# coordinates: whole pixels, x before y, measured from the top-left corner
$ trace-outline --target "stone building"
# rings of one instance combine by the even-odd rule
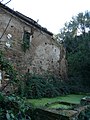
[[[5,56],[14,66],[21,74],[25,73],[28,71],[32,73],[35,73],[40,74],[48,72],[58,74],[60,71],[59,66],[60,68],[60,62],[59,64],[60,56],[60,47],[57,43],[53,38],[53,33],[49,32],[46,28],[44,28],[35,21],[32,19],[18,12],[13,10],[6,6],[0,3],[0,50],[2,50],[4,52]]]

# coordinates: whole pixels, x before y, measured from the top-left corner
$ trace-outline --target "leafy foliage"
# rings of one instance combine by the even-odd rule
[[[49,97],[54,97],[59,95],[66,94],[69,92],[68,89],[63,81],[60,80],[60,78],[53,76],[47,76],[43,75],[45,76],[39,75],[35,75],[35,74],[33,75],[29,73],[27,73],[24,77],[24,79],[23,83],[24,87],[22,89],[22,85],[21,83],[18,90],[18,94],[25,97],[30,98],[34,98]],[[21,92],[22,91],[24,92]]]
[[[28,120],[32,120],[30,118],[30,116],[28,116],[28,111],[30,106],[28,106],[25,102],[25,100],[20,98],[20,97],[13,95],[9,96],[5,96],[0,93],[0,120],[26,120],[24,119],[28,118]]]
[[[12,91],[8,90],[8,94],[16,92],[15,91],[14,87],[15,89],[16,87],[16,86],[18,83],[18,79],[17,75],[18,77],[18,72],[14,69],[13,65],[5,58],[3,53],[4,52],[0,51],[0,69],[5,72],[6,75],[7,73],[9,80],[5,82],[7,83],[4,85],[3,83],[1,88],[0,91],[3,92],[7,92],[5,90],[9,85],[9,88],[12,88],[13,86],[13,90]],[[3,80],[2,83],[4,82]]]
[[[87,87],[89,91],[90,89],[89,90],[90,84],[90,72],[89,74],[90,68],[90,12],[86,11],[85,13],[79,13],[75,18],[74,16],[70,22],[65,24],[64,28],[62,29],[61,30],[60,34],[59,34],[56,36],[60,39],[58,40],[63,40],[63,43],[66,48],[68,65],[68,77],[70,81],[69,87],[75,91],[75,90],[79,92],[84,90],[85,91],[87,90],[84,88]],[[84,85],[85,87],[83,87]],[[78,88],[80,89],[77,89]]]
[[[26,52],[26,50],[28,50],[30,46],[30,33],[29,33],[26,31],[24,31],[23,40],[22,46],[21,46],[24,52]]]
[[[17,82],[17,73],[14,69],[14,68],[9,61],[5,58],[3,53],[2,52],[1,50],[0,53],[0,61],[1,69],[6,72],[9,76],[10,80],[10,82],[14,82],[12,83]]]
[[[88,107],[85,111],[81,112],[79,116],[78,115],[78,120],[89,120],[90,118],[90,106],[88,106]]]

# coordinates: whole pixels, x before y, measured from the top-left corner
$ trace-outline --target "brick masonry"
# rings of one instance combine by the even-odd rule
[[[14,65],[15,69],[17,69],[20,73],[24,73],[28,71],[28,70],[32,73],[36,73],[41,74],[49,71],[49,72],[53,73],[57,73],[57,75],[60,71],[60,59],[61,61],[60,54],[61,54],[60,47],[55,41],[55,40],[52,39],[52,35],[50,35],[41,30],[34,26],[21,19],[13,14],[6,10],[1,7],[0,8],[0,37],[2,36],[2,38],[0,40],[0,51],[1,49],[4,53],[7,59]],[[22,49],[21,45],[23,41],[24,30],[25,31],[30,31],[28,32],[32,33],[32,38],[30,42],[30,48],[25,53]],[[9,48],[5,45],[8,43],[9,40],[9,42],[11,46]],[[11,35],[11,37],[12,38],[8,39],[8,35]],[[3,36],[1,35],[3,34]]]

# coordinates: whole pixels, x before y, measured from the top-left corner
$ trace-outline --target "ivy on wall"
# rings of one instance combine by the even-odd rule
[[[17,77],[17,73],[15,69],[14,71],[14,68],[11,64],[4,56],[2,52],[0,50],[0,62],[1,70],[7,72],[5,73],[9,75],[9,83],[8,84],[12,83],[13,84],[17,82],[18,81]],[[6,84],[6,86],[7,86],[7,85]]]
[[[22,48],[25,53],[28,48],[29,50],[30,44],[30,33],[26,31],[24,31],[23,39]]]

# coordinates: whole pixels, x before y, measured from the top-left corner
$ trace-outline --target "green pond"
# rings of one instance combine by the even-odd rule
[[[69,105],[60,104],[56,103],[54,104],[52,104],[47,108],[52,109],[60,109],[58,108],[63,109],[69,109],[73,107]]]
[[[88,95],[84,94],[77,95],[75,94],[70,94],[70,95],[61,96],[53,98],[48,98],[34,99],[28,99],[27,102],[30,103],[35,107],[44,107],[48,104],[52,104],[51,105],[47,107],[52,108],[63,108],[67,109],[71,107],[70,105],[60,104],[56,103],[58,104],[53,104],[51,103],[60,102],[65,102],[77,104],[80,104],[81,97],[82,98]]]

